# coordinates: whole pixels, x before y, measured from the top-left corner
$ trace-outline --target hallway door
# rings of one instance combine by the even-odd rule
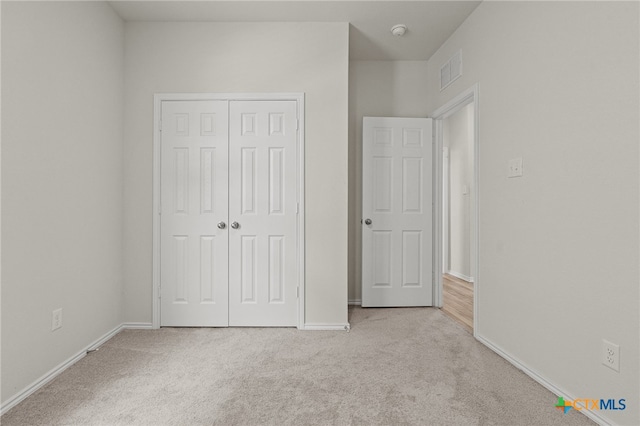
[[[363,200],[362,307],[433,306],[432,238],[432,120],[424,118],[391,118],[365,117],[363,121]]]

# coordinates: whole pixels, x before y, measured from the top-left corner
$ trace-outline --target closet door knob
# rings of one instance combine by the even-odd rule
[[[239,223],[234,221],[234,222],[231,223],[231,227],[234,229],[238,229],[240,226],[240,224]]]
[[[220,229],[225,229],[226,227],[226,223],[221,221],[221,223],[220,221],[217,225],[217,227]]]
[[[364,222],[366,225],[370,225],[372,224],[372,220],[368,218],[367,219],[366,218]]]

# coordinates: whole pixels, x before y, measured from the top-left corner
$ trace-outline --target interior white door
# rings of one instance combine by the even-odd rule
[[[432,185],[432,120],[423,118],[394,118],[364,117],[363,122],[363,195],[362,254],[362,307],[433,306]]]
[[[229,189],[229,220],[231,224],[229,247],[229,325],[234,326],[292,326],[297,324],[297,247],[296,230],[298,217],[297,182],[297,110],[295,101],[231,101],[229,121],[230,170]]]
[[[228,106],[226,101],[162,101],[161,169],[161,326],[228,326],[228,230],[221,224],[227,222],[228,206]]]

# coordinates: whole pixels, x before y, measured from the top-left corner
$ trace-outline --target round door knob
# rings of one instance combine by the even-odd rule
[[[226,226],[225,222],[219,222],[217,225],[218,228],[221,229],[225,229],[226,227]]]
[[[372,224],[372,220],[368,218],[367,219],[366,218],[364,222],[366,225],[370,225]]]
[[[234,221],[235,222],[232,222],[231,226],[233,229],[237,229],[241,226],[240,225],[239,223]]]

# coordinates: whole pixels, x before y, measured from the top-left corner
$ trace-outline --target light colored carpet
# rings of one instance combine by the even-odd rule
[[[122,332],[1,418],[2,425],[223,425],[370,425],[582,425],[593,424],[588,418],[572,410],[567,415],[554,408],[556,397],[478,342],[459,325],[434,308],[363,309],[350,310],[351,333],[258,328],[129,330]]]

